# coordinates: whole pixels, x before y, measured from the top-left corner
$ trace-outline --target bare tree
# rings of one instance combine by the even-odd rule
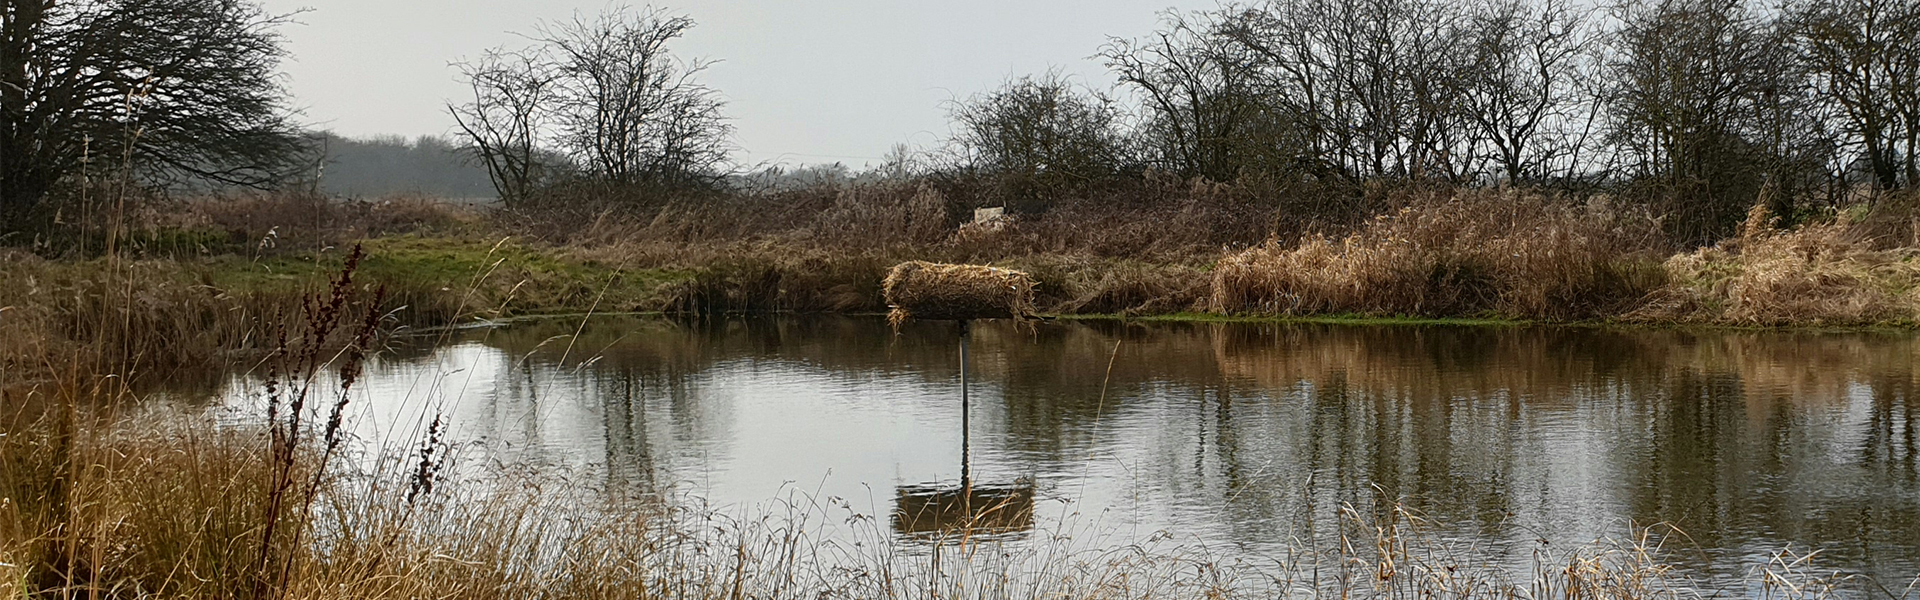
[[[458,105],[449,104],[448,109],[470,146],[470,151],[486,168],[496,191],[503,202],[517,203],[532,194],[551,168],[541,144],[546,134],[547,111],[556,93],[554,68],[538,56],[528,53],[494,50],[476,61],[458,65],[473,94],[472,102]]]
[[[1470,168],[1470,129],[1460,110],[1460,74],[1468,70],[1462,14],[1453,4],[1427,0],[1275,0],[1223,20],[1223,32],[1245,50],[1266,102],[1289,116],[1311,147],[1312,160],[1350,178],[1462,178]]]
[[[651,8],[636,12],[616,7],[592,20],[580,18],[542,28],[540,40],[554,60],[558,96],[553,113],[561,147],[590,173],[617,185],[654,185],[677,186],[711,184],[723,176],[732,128],[721,112],[723,103],[718,94],[695,79],[711,64],[703,60],[679,61],[670,54],[666,45],[694,26],[693,20]]]
[[[1145,39],[1110,39],[1099,55],[1124,86],[1139,96],[1146,108],[1139,132],[1151,163],[1181,175],[1228,181],[1249,172],[1294,171],[1303,155],[1289,110],[1273,102],[1276,98],[1262,91],[1246,48],[1228,35],[1235,13],[1202,13],[1190,16],[1175,12],[1163,14],[1164,29]]]
[[[293,122],[275,73],[283,53],[275,28],[282,20],[243,0],[0,0],[0,210],[17,211],[31,208],[93,157],[112,158],[111,164],[128,166],[149,180],[197,179],[231,185],[264,186],[304,164],[305,145]]]
[[[1256,5],[1166,15],[1161,31],[1142,40],[1111,40],[1100,55],[1143,107],[1140,137],[1152,160],[1184,175],[1228,178],[1253,170],[1316,178],[1419,180],[1570,186],[1622,186],[1629,196],[1660,204],[1677,239],[1706,242],[1730,230],[1756,201],[1770,201],[1778,215],[1804,214],[1851,164],[1867,164],[1881,188],[1920,184],[1920,0],[1789,0],[1779,8],[1756,0],[1622,0],[1601,12],[1574,0],[1266,0]]]
[[[1472,124],[1475,156],[1491,162],[1497,178],[1508,182],[1537,183],[1557,178],[1563,181],[1575,177],[1583,167],[1580,154],[1590,143],[1596,108],[1581,82],[1592,74],[1590,59],[1597,34],[1586,11],[1563,0],[1491,0],[1472,9],[1465,37],[1472,55],[1469,68],[1458,78],[1460,109]]]
[[[1738,0],[1655,0],[1616,7],[1619,26],[1612,34],[1603,85],[1610,92],[1606,99],[1613,143],[1641,181],[1658,187],[1675,219],[1670,221],[1681,239],[1704,242],[1730,230],[1752,204],[1766,181],[1757,147],[1762,131],[1761,115],[1771,107],[1766,96],[1779,92],[1768,70],[1779,64],[1782,52],[1768,33],[1768,21]]]
[[[1920,16],[1920,0],[1802,0],[1790,6],[1788,18],[1795,49],[1814,80],[1819,99],[1836,111],[1848,149],[1863,158],[1874,184],[1882,188],[1920,184],[1920,169],[1915,157],[1920,148],[1920,68]]]
[[[959,128],[954,138],[971,166],[1001,179],[1003,187],[1018,188],[1023,195],[1051,195],[1080,188],[1116,175],[1126,157],[1125,141],[1118,127],[1119,115],[1109,98],[1077,88],[1056,72],[1036,77],[1023,77],[954,107],[949,116]]]
[[[1910,1],[1904,5],[1901,15],[1901,43],[1886,48],[1897,66],[1899,74],[1894,77],[1898,82],[1890,87],[1892,101],[1903,130],[1905,184],[1909,187],[1920,187],[1920,13],[1920,8]]]
[[[694,26],[690,19],[650,9],[613,8],[591,19],[583,17],[538,27],[533,46],[523,50],[496,49],[461,67],[474,95],[471,102],[449,106],[473,152],[486,164],[502,198],[510,202],[529,197],[564,173],[582,176],[580,183],[628,188],[677,189],[715,185],[726,175],[732,127],[721,111],[723,104],[719,94],[696,80],[710,63],[703,61],[679,61],[666,46]]]

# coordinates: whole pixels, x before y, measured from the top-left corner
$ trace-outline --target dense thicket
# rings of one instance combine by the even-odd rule
[[[1131,197],[1154,176],[1257,184],[1255,197],[1297,221],[1351,223],[1385,207],[1371,200],[1382,187],[1530,187],[1583,196],[1600,193],[1653,210],[1675,242],[1703,243],[1727,236],[1756,203],[1789,220],[1920,183],[1920,0],[1794,0],[1778,5],[1746,0],[1623,0],[1598,6],[1566,0],[1271,0],[1204,11],[1165,13],[1158,31],[1139,39],[1115,38],[1096,51],[1119,83],[1110,91],[1089,89],[1056,73],[1020,77],[954,104],[951,146],[931,166],[910,173],[943,189],[954,208],[998,204],[1033,213],[1062,202]],[[597,19],[549,27],[530,50],[492,52],[466,69],[474,101],[452,107],[504,199],[529,197],[591,181],[654,192],[721,182],[728,129],[712,91],[693,80],[703,63],[675,61],[664,46],[692,25],[682,17],[614,11]]]
[[[1727,235],[1756,202],[1786,216],[1851,201],[1858,192],[1915,186],[1920,120],[1920,0],[1796,0],[1780,7],[1739,0],[1629,0],[1595,8],[1563,0],[1270,0],[1259,4],[1165,15],[1160,30],[1142,39],[1114,38],[1098,53],[1119,80],[1118,96],[1133,101],[1128,126],[1098,170],[1075,166],[1074,172],[1126,172],[1136,166],[1217,181],[1252,179],[1359,191],[1368,186],[1431,182],[1460,186],[1524,185],[1587,193],[1604,190],[1657,209],[1678,241],[1705,241]],[[955,111],[966,166],[1006,176],[1061,168],[1031,160],[1009,162],[994,143],[1002,139],[1071,139],[1112,126],[1110,112],[1072,108],[1109,106],[1101,96],[1022,78]],[[1320,210],[1341,212],[1355,206],[1335,193]],[[1035,96],[1061,109],[1036,114]]]
[[[951,116],[957,126],[953,141],[965,167],[990,175],[995,198],[1003,203],[1025,204],[1067,194],[1084,193],[1094,184],[1121,176],[1131,159],[1130,142],[1120,127],[1121,113],[1109,98],[1078,88],[1058,72],[1019,78],[994,91],[984,93],[954,107]]]
[[[264,186],[306,163],[305,146],[289,119],[276,69],[283,53],[274,29],[279,20],[244,0],[0,0],[0,212],[15,214],[35,206],[60,184],[93,175],[166,182],[186,178],[231,185]]]

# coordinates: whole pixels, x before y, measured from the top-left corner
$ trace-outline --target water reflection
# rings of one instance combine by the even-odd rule
[[[470,333],[453,343],[390,357],[373,369],[359,427],[368,439],[404,440],[435,406],[452,415],[454,436],[504,463],[591,472],[611,491],[639,496],[676,488],[722,503],[756,503],[792,490],[843,498],[874,513],[892,512],[901,535],[920,536],[966,522],[1024,531],[1037,520],[1088,524],[1145,537],[1157,532],[1262,554],[1329,535],[1345,506],[1369,510],[1401,502],[1444,526],[1440,534],[1524,564],[1541,541],[1563,546],[1628,533],[1635,524],[1671,523],[1691,541],[1671,558],[1700,573],[1737,575],[1785,544],[1822,547],[1824,564],[1902,582],[1920,570],[1920,425],[1911,334],[1779,333],[1543,328],[1367,327],[1296,325],[1049,323],[1030,331],[999,323],[975,323],[972,342],[971,491],[953,484],[963,473],[956,333],[951,323],[910,324],[896,335],[880,319],[790,318],[706,321],[610,320],[589,324],[552,322]]]
[[[982,536],[1007,537],[1025,533],[1032,529],[1035,504],[1035,488],[1030,480],[1003,484],[976,483],[967,478],[957,485],[923,484],[902,485],[896,489],[896,504],[892,519],[893,529],[902,535],[932,541],[952,541],[974,539]]]

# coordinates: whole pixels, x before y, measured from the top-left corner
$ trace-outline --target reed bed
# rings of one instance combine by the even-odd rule
[[[436,289],[473,271],[481,255],[509,256],[502,273],[465,303],[436,312],[456,315],[510,303],[532,312],[610,310],[709,313],[742,311],[883,312],[889,309],[881,283],[891,266],[906,261],[1001,265],[1033,275],[1035,312],[1143,315],[1189,312],[1284,316],[1340,315],[1700,322],[1745,325],[1905,323],[1913,320],[1915,277],[1906,266],[1919,224],[1911,195],[1895,194],[1788,229],[1766,227],[1707,248],[1678,248],[1664,237],[1661,220],[1642,205],[1596,196],[1575,199],[1521,189],[1366,188],[1345,201],[1375,217],[1352,223],[1293,216],[1296,206],[1251,183],[1225,184],[1155,179],[1105,199],[1064,199],[1037,213],[1012,215],[989,230],[964,226],[979,198],[967,188],[933,181],[836,183],[761,194],[663,198],[658,204],[493,211],[408,199],[339,203],[297,195],[242,197],[189,203],[178,215],[155,216],[154,240],[168,227],[229,241],[201,252],[238,253],[263,264],[301,257],[371,235],[377,270],[387,267],[396,292],[416,308],[450,304]],[[176,258],[145,269],[218,273],[231,267],[195,268]],[[1324,189],[1309,205],[1344,201]]]
[[[1709,247],[1674,255],[1664,265],[1673,281],[1646,305],[1626,316],[1629,320],[1654,321],[1712,322],[1767,326],[1795,324],[1822,325],[1862,325],[1888,323],[1912,323],[1920,313],[1920,265],[1913,247],[1879,248],[1868,232],[1872,224],[1857,228],[1841,222],[1814,224],[1787,231],[1775,227],[1775,218],[1758,205],[1750,213],[1739,236]]]
[[[206,282],[204,272],[182,263],[99,259],[75,262],[45,260],[27,253],[0,251],[0,279],[9,282],[0,289],[0,335],[10,342],[0,348],[0,382],[46,376],[58,371],[83,370],[87,375],[114,374],[135,378],[206,365],[263,343],[258,319],[294,307],[300,296],[293,293],[230,293]]]
[[[404,195],[371,199],[338,200],[314,194],[288,192],[280,193],[241,193],[177,202],[175,209],[141,221],[150,225],[188,231],[212,232],[229,246],[223,249],[256,255],[314,251],[329,247],[344,247],[368,238],[398,235],[424,235],[455,236],[478,231],[485,225],[486,211],[472,206],[453,203],[430,197]]]
[[[1156,176],[1091,197],[1066,197],[983,228],[965,226],[973,209],[993,201],[965,183],[939,180],[831,182],[785,190],[594,200],[508,209],[481,208],[412,197],[343,202],[293,192],[184,201],[143,200],[111,218],[88,211],[50,236],[9,234],[16,249],[0,254],[0,274],[35,285],[0,292],[0,328],[88,309],[110,246],[129,273],[118,293],[146,297],[155,311],[180,313],[153,322],[190,324],[172,339],[193,339],[233,329],[210,321],[283,302],[296,280],[315,285],[348,245],[364,241],[373,252],[368,275],[387,282],[414,325],[444,324],[456,316],[601,310],[712,313],[743,311],[886,312],[883,280],[891,266],[905,261],[997,265],[1030,273],[1036,282],[1033,309],[1040,313],[1147,315],[1192,312],[1276,316],[1354,315],[1779,325],[1910,324],[1916,317],[1912,247],[1920,235],[1920,197],[1908,192],[1862,196],[1856,206],[1797,215],[1793,227],[1770,224],[1705,248],[1679,247],[1664,236],[1663,217],[1633,199],[1558,196],[1536,190],[1373,185],[1296,189],[1272,182],[1217,183]],[[469,294],[468,278],[501,258],[497,273]],[[1373,215],[1352,222],[1327,215]]]
[[[340,251],[323,263],[298,265],[294,274],[275,274],[270,267],[255,266],[260,282],[220,281],[235,274],[225,267],[186,261],[121,259],[49,260],[26,253],[0,250],[0,293],[0,335],[10,342],[0,346],[0,386],[57,377],[115,376],[149,384],[159,379],[184,382],[272,349],[274,324],[296,317],[313,294],[330,286],[327,272],[345,263],[361,261],[357,248]],[[429,326],[457,323],[475,312],[484,296],[471,289],[453,289],[440,282],[405,282],[379,276],[378,285],[392,285],[378,301],[366,295],[357,296],[355,310],[377,310],[395,326]],[[369,290],[377,283],[362,281]]]
[[[1214,270],[1211,305],[1216,312],[1290,315],[1339,314],[1445,317],[1480,316],[1538,319],[1578,319],[1611,316],[1662,284],[1658,263],[1649,252],[1658,242],[1658,224],[1646,215],[1596,202],[1574,203],[1536,195],[1490,191],[1434,197],[1378,217],[1344,237],[1312,236],[1296,244],[1273,242],[1222,258]]]

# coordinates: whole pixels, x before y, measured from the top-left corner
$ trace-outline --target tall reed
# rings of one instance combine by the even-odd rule
[[[1633,305],[1663,282],[1654,249],[1659,247],[1658,223],[1644,214],[1598,202],[1577,203],[1525,193],[1488,191],[1436,196],[1374,219],[1345,237],[1314,236],[1293,244],[1277,241],[1222,258],[1214,270],[1212,306],[1218,312],[1291,315],[1344,313],[1383,316],[1498,316],[1518,318],[1575,319],[1611,316]]]

